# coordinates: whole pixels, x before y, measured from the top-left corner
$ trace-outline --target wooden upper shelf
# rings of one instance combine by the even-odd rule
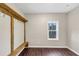
[[[19,14],[14,10],[7,5],[3,3],[0,3],[0,11],[1,11],[7,14],[16,18],[21,21],[26,22],[27,22],[27,19],[21,15]]]

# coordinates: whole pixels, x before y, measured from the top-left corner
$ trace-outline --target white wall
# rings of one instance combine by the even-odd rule
[[[36,46],[44,46],[45,48],[45,46],[49,47],[53,46],[51,47],[56,46],[66,46],[66,14],[61,13],[59,14],[32,14],[26,15],[29,20],[28,21],[26,24],[26,41],[27,39],[29,43],[29,47]],[[47,35],[47,22],[50,20],[55,20],[59,21],[59,40],[58,41],[56,40],[57,41],[54,40],[50,41],[52,40],[48,40]]]
[[[24,23],[16,19],[14,19],[14,49],[15,49],[21,45],[24,41]]]
[[[75,9],[68,13],[68,39],[67,43],[69,47],[70,48],[74,50],[79,53],[79,45],[78,47],[79,43],[79,7]]]
[[[10,38],[11,40],[10,35],[11,31],[10,30],[10,17],[7,15],[0,12],[0,56],[4,56],[9,54],[11,50],[10,47]]]

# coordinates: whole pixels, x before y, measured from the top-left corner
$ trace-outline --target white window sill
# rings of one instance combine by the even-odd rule
[[[50,38],[52,39],[47,39],[50,40],[57,40],[59,39]]]

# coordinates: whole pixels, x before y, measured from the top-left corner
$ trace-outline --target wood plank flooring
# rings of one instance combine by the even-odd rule
[[[21,56],[77,56],[77,55],[68,49],[66,48],[24,48],[24,50],[18,55]]]

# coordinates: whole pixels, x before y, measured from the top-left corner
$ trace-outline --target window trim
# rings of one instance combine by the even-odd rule
[[[48,40],[59,40],[59,22],[57,21],[48,21],[47,24],[47,36]],[[52,30],[52,31],[56,31],[56,38],[49,38],[49,29],[48,31],[49,28],[48,23],[56,23],[56,30]],[[51,30],[50,29],[50,31],[51,31]]]

